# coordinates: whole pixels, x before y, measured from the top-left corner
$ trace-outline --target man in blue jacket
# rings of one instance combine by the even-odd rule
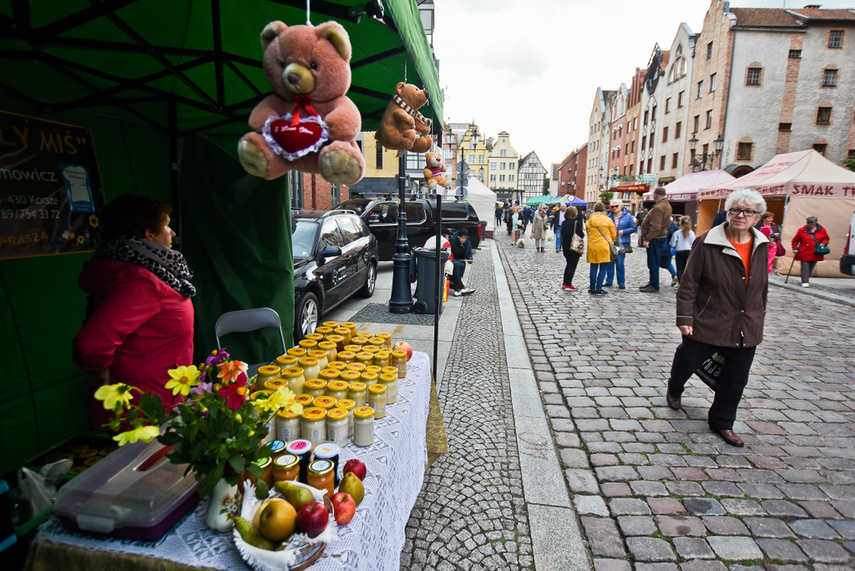
[[[631,236],[637,229],[635,218],[627,210],[620,199],[615,199],[610,202],[609,211],[607,215],[615,225],[617,231],[618,241],[622,243],[622,247],[623,253],[620,253],[616,259],[608,265],[606,272],[606,277],[604,286],[609,287],[613,286],[613,280],[616,269],[617,271],[617,281],[620,289],[625,289],[625,254],[632,251],[631,240]]]
[[[456,296],[467,295],[475,292],[475,290],[464,286],[462,279],[466,265],[473,263],[471,242],[470,242],[467,229],[462,228],[452,235],[451,242],[451,252],[453,256],[453,265],[454,269],[451,280],[452,295]]]

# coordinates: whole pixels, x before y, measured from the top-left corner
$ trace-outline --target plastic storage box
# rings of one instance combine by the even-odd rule
[[[107,535],[111,537],[150,541],[159,539],[184,515],[198,503],[197,483],[192,472],[184,476],[186,465],[174,465],[164,456],[165,449],[157,440],[147,444],[140,442],[120,448],[60,488],[53,512],[67,525],[73,529]]]

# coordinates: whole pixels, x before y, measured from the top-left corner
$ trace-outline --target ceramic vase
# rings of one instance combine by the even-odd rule
[[[215,486],[211,494],[205,518],[206,525],[212,530],[219,533],[230,533],[234,526],[234,521],[229,516],[235,516],[240,514],[240,500],[241,496],[237,486],[228,484],[225,479],[221,479]]]

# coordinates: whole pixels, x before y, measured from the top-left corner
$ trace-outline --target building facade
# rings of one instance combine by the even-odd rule
[[[517,178],[518,180],[517,188],[519,192],[519,199],[520,203],[524,203],[529,199],[543,195],[544,178],[547,176],[548,172],[534,150],[520,160]]]
[[[586,167],[586,173],[585,194],[580,197],[590,204],[596,202],[600,192],[606,188],[608,159],[609,158],[610,108],[608,102],[614,91],[605,91],[598,87],[593,103],[589,121],[588,157]]]
[[[501,131],[489,152],[489,174],[487,186],[496,193],[499,200],[508,200],[514,198],[517,187],[517,181],[519,162],[519,156],[510,141],[510,134],[506,131]]]
[[[660,131],[655,142],[654,176],[657,184],[666,184],[675,180],[684,174],[689,153],[687,142],[690,137],[687,133],[688,123],[690,116],[690,99],[692,76],[692,65],[694,60],[696,35],[684,22],[680,26],[668,52],[669,56],[662,82],[662,97]],[[715,79],[712,84],[715,91]]]
[[[564,196],[570,194],[584,199],[585,186],[587,175],[587,154],[588,144],[586,143],[581,147],[570,152],[562,161],[558,166],[557,181],[557,195]]]

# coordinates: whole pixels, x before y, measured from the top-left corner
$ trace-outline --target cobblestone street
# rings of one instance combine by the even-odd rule
[[[680,335],[674,323],[674,289],[662,269],[662,292],[653,295],[637,290],[648,279],[643,249],[627,256],[627,289],[608,288],[608,296],[588,295],[588,264],[581,261],[574,281],[578,294],[560,288],[565,259],[547,242],[547,253],[513,247],[504,232],[497,230],[495,240],[479,252],[464,281],[478,290],[463,300],[439,396],[451,448],[426,471],[424,487],[408,524],[401,569],[544,569],[532,547],[546,530],[537,529],[529,517],[534,503],[521,490],[520,459],[508,370],[501,365],[516,358],[530,360],[566,486],[550,493],[568,495],[580,524],[580,537],[557,538],[583,544],[595,571],[839,570],[855,568],[855,360],[852,349],[852,304],[836,303],[798,290],[770,285],[764,344],[759,347],[734,429],[746,442],[745,448],[734,448],[709,431],[706,418],[713,393],[694,376],[683,395],[684,411],[669,410],[664,399],[667,376]],[[526,347],[506,347],[496,293],[497,274],[507,279]],[[491,264],[490,249],[498,249],[505,274]]]

